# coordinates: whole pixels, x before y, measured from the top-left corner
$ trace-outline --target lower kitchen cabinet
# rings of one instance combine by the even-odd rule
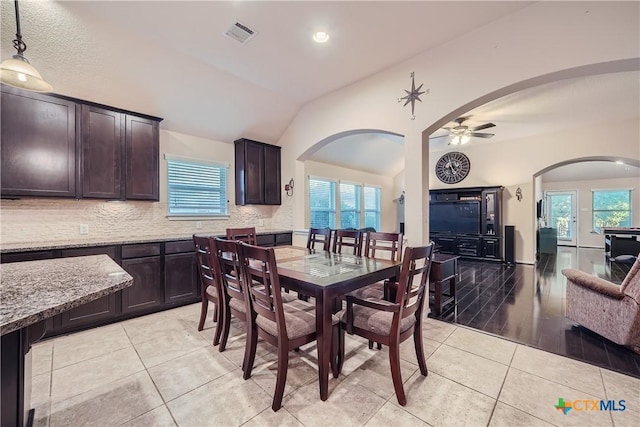
[[[104,323],[116,318],[119,313],[118,301],[119,297],[119,293],[113,293],[59,314],[59,319],[54,319],[53,333],[80,329]],[[99,247],[68,249],[60,251],[60,257],[68,257],[98,255],[104,254],[110,256],[114,261],[118,262],[118,252],[116,246]]]
[[[122,255],[123,259],[121,265],[133,278],[133,285],[122,290],[122,314],[127,315],[132,313],[145,312],[149,312],[162,306],[164,302],[164,298],[162,284],[162,259],[160,255],[160,243],[153,243],[149,244],[144,244],[126,245],[122,247]]]
[[[165,244],[164,271],[164,300],[165,304],[173,304],[198,299],[199,295],[198,286],[198,273],[193,241],[189,240],[188,241],[168,242]]]
[[[5,263],[68,257],[107,254],[133,277],[133,285],[120,291],[87,303],[46,320],[46,338],[90,328],[182,305],[200,301],[200,282],[193,242],[189,240],[127,244],[114,244],[106,246],[3,253],[0,257],[0,262]],[[258,234],[259,244],[266,246],[291,245],[292,232]]]

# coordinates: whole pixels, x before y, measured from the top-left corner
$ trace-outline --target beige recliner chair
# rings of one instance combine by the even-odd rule
[[[632,348],[636,353],[640,353],[640,255],[619,287],[608,281],[575,269],[563,269],[562,273],[567,279],[566,306],[566,317],[618,344]]]

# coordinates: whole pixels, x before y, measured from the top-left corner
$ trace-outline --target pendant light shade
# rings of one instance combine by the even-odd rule
[[[12,42],[18,53],[11,58],[4,61],[0,64],[0,81],[4,84],[31,91],[42,92],[48,92],[52,90],[52,86],[42,78],[41,74],[35,69],[23,55],[23,53],[26,49],[26,44],[22,41],[22,37],[20,29],[20,22],[18,2],[19,1],[15,0],[16,22],[17,31],[16,39]]]

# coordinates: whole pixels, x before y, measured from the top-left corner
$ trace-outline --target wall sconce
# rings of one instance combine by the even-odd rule
[[[516,197],[519,202],[521,202],[522,198],[523,198],[522,191],[520,187],[519,186],[516,190]]]
[[[285,186],[285,191],[288,197],[289,195],[289,197],[293,196],[294,181],[292,177],[287,185],[286,183]]]

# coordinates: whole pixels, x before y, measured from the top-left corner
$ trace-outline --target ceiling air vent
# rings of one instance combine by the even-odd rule
[[[243,44],[247,43],[251,39],[256,35],[255,31],[243,24],[237,21],[231,25],[225,33],[225,35]]]

